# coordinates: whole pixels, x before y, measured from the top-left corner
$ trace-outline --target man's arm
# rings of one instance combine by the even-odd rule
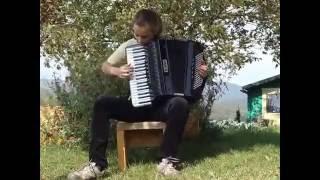
[[[102,70],[104,74],[114,76],[116,76],[120,78],[124,78],[128,79],[130,77],[132,69],[130,66],[131,65],[126,64],[125,49],[127,43],[123,43],[114,51],[102,65],[101,70]],[[118,66],[122,64],[124,64],[123,66],[117,67]]]
[[[116,76],[123,79],[130,79],[130,77],[132,74],[132,67],[128,64],[123,65],[119,67],[115,67],[111,65],[111,64],[106,61],[107,62],[104,62],[101,69],[105,74],[110,75]]]
[[[117,67],[112,66],[111,64],[106,61],[102,64],[101,70],[104,72],[102,73],[113,76],[118,76],[119,72],[119,68]]]

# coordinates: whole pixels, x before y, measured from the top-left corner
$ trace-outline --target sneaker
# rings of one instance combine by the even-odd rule
[[[179,160],[175,158],[169,157],[165,158],[163,158],[161,162],[157,165],[157,168],[158,172],[166,176],[173,175],[177,175],[181,172],[178,170],[177,171],[177,166],[179,162]]]
[[[68,180],[86,180],[95,179],[103,175],[105,171],[100,169],[96,164],[95,162],[90,162],[90,163],[86,165],[79,170],[71,173],[68,176]]]

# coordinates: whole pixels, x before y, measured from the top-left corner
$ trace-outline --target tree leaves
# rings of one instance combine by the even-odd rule
[[[41,12],[40,16],[41,26],[41,49],[48,58],[62,63],[70,72],[69,80],[78,93],[84,96],[81,101],[92,103],[98,94],[124,94],[128,92],[127,83],[101,74],[100,66],[120,43],[132,38],[131,24],[134,14],[141,8],[153,8],[160,14],[164,24],[163,36],[197,40],[205,43],[207,47],[206,55],[209,67],[209,79],[216,77],[216,81],[220,81],[217,73],[218,67],[224,67],[227,76],[231,76],[246,64],[259,60],[253,52],[252,47],[259,44],[274,56],[273,61],[280,65],[280,5],[279,0],[259,0],[255,1],[245,0],[175,0],[171,1],[163,0],[150,0],[120,1],[102,0],[88,1],[68,0],[64,1],[58,0],[40,0]],[[213,99],[217,92],[208,97]],[[86,104],[88,110],[91,104]],[[219,89],[217,84],[214,88]]]

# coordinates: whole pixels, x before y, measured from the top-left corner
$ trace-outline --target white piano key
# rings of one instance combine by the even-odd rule
[[[141,90],[145,90],[144,89],[146,90],[151,88],[148,86],[143,86],[145,87],[141,86],[139,87],[135,85],[132,85],[132,88],[136,90],[133,91],[141,92]]]
[[[146,57],[141,57],[137,58],[130,58],[133,59],[134,63],[146,63]]]
[[[147,54],[147,52],[143,51],[144,52],[140,52],[134,53],[134,56],[146,56]]]
[[[127,55],[132,56],[146,56],[149,54],[145,51],[137,51],[139,52],[126,51],[127,53]]]
[[[132,85],[131,87],[131,91],[137,93],[135,92],[140,93],[140,91],[142,95],[143,90],[150,90],[150,87],[146,86],[147,87],[139,87]],[[151,93],[149,91],[145,93]]]
[[[149,55],[145,52],[131,53],[130,52],[128,53],[127,51],[127,57],[137,58],[138,57],[146,57]]]
[[[145,68],[139,67],[141,68],[133,68],[134,73],[138,72],[147,71],[149,69]]]
[[[139,102],[143,101],[144,98],[150,98],[151,101],[152,99],[150,95],[145,95],[147,96],[132,96],[131,98],[135,101],[141,101]]]
[[[143,54],[148,55],[148,52],[144,50],[139,50],[137,51],[127,51],[127,54],[134,55],[139,54]]]
[[[143,86],[149,87],[149,83],[148,82],[145,82],[141,83],[136,83],[137,87],[145,87]]]
[[[139,68],[135,67],[133,70],[136,72],[144,70],[148,69],[145,67],[137,67]]]
[[[141,75],[136,75],[134,76],[134,80],[140,80],[147,79],[147,80],[149,79],[145,76],[147,75],[145,74]]]
[[[151,94],[143,94],[145,95],[135,96],[138,98],[143,98],[150,97],[151,98],[152,97]]]
[[[137,87],[132,87],[134,88],[138,91],[136,92],[141,92],[143,90],[150,90],[150,87],[148,86],[135,86]]]
[[[145,78],[147,77],[143,77],[147,75],[146,72],[142,72],[147,70],[145,70],[141,71],[135,71],[133,72],[133,76],[137,78]]]
[[[134,68],[133,70],[133,73],[144,71],[147,71],[149,69],[142,67],[138,68]]]
[[[132,81],[134,82],[130,83],[130,85],[135,87],[144,85],[148,85],[148,82],[140,82]]]
[[[137,62],[131,61],[134,63],[132,65],[134,69],[136,66],[146,66],[146,62],[145,61],[141,61]]]
[[[133,101],[139,102],[146,101],[152,101],[152,98],[150,96],[146,97],[139,97],[135,96],[134,98],[133,96],[131,97]]]
[[[145,71],[135,72],[135,75],[142,75],[147,74],[146,71],[147,70],[143,70]]]
[[[135,90],[132,91],[135,92],[139,93],[145,90],[150,90],[150,88],[148,87],[131,87]],[[147,93],[149,93],[148,91]]]
[[[127,57],[130,58],[137,59],[142,58],[146,59],[147,57],[147,55],[146,54],[138,53],[136,54],[127,54]]]
[[[135,60],[133,61],[142,60],[146,60],[147,58],[147,56],[143,56],[145,55],[141,56],[136,56],[130,57],[128,58],[132,58]]]
[[[133,59],[133,61],[136,65],[137,63],[143,63],[146,64],[146,57],[132,58],[131,59]],[[130,58],[130,57],[129,57]]]
[[[145,57],[140,57],[136,58],[132,57],[131,59],[133,59],[134,63],[146,63],[147,59],[146,61],[147,58]],[[129,58],[130,58],[130,57],[129,56]]]
[[[137,62],[139,63],[134,63],[133,68],[135,68],[135,66],[140,66],[144,65],[145,67],[146,63],[144,62]]]
[[[144,90],[142,90],[137,92],[139,96],[140,93],[140,95],[148,93],[150,93],[150,90],[148,89]]]
[[[132,80],[132,83],[129,84],[134,85],[142,85],[147,84],[145,85],[149,84],[148,81],[144,80],[146,81],[136,80]]]
[[[146,79],[146,75],[142,76],[135,76],[134,78],[135,80],[139,80]]]
[[[132,102],[133,106],[136,107],[142,107],[147,105],[151,105],[152,103],[151,102],[141,103],[136,103]]]
[[[141,64],[143,65],[135,65],[134,68],[147,68],[146,64]]]
[[[143,59],[147,59],[147,56],[145,55],[136,55],[132,54],[134,55],[128,55],[127,57],[134,59],[135,61]]]
[[[136,88],[149,87],[151,86],[147,83],[140,84],[136,83],[131,83],[133,84],[129,84],[133,87]]]
[[[147,101],[151,101],[153,100],[149,97],[145,98],[142,98],[138,100],[138,102],[142,102],[145,101],[143,102]]]
[[[140,80],[135,80],[135,82],[139,83],[142,82],[140,83],[144,82],[148,82],[148,80],[146,79],[138,79]]]
[[[132,80],[138,80],[147,79],[146,76],[146,74],[141,74],[143,75],[134,75],[134,79]]]

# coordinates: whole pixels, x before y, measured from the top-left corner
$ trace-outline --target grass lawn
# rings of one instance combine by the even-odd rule
[[[248,180],[268,180],[279,179],[280,167],[280,134],[279,129],[268,128],[260,131],[226,130],[221,135],[213,131],[207,131],[203,133],[195,139],[189,140],[184,140],[180,147],[180,152],[179,156],[184,162],[184,167],[180,176],[174,177],[164,177],[156,173],[156,159],[158,152],[158,148],[146,149],[135,149],[129,151],[129,169],[123,173],[119,171],[117,163],[117,154],[114,146],[109,148],[108,157],[109,167],[105,176],[100,179],[131,180],[157,180],[168,179],[187,180],[202,179],[207,180],[211,179],[222,180],[231,180],[235,179]],[[80,147],[69,148],[55,145],[41,147],[41,175],[42,179],[50,180],[65,179],[68,173],[80,167],[88,161],[87,150]]]

